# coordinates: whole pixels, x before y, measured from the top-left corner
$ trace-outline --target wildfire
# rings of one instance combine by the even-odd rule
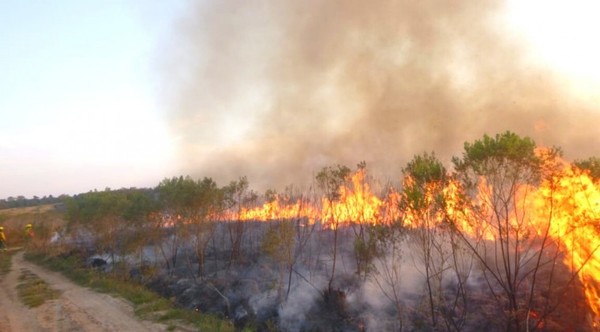
[[[388,224],[401,220],[405,227],[433,227],[445,220],[450,220],[457,230],[472,238],[490,241],[496,240],[503,226],[492,223],[492,204],[489,200],[494,189],[491,185],[482,180],[479,184],[474,204],[464,204],[464,194],[459,181],[451,180],[441,187],[436,183],[425,189],[424,200],[429,205],[435,200],[435,195],[443,195],[444,209],[427,216],[431,223],[425,225],[417,222],[423,212],[400,207],[403,193],[390,189],[382,199],[373,193],[366,180],[366,169],[360,169],[353,174],[348,184],[340,187],[335,201],[324,198],[312,200],[300,199],[293,201],[277,199],[254,208],[240,209],[239,220],[265,221],[304,218],[310,222],[320,221],[323,227],[332,229],[349,224]],[[596,316],[600,318],[600,183],[594,182],[588,174],[567,164],[537,187],[523,185],[516,189],[515,197],[518,203],[506,217],[510,228],[520,227],[534,233],[539,237],[545,234],[565,250],[564,261],[579,278],[584,287],[587,300],[590,308]]]
[[[351,222],[364,224],[369,223],[373,224],[380,222],[379,218],[383,204],[381,200],[372,193],[368,184],[365,180],[366,170],[362,168],[352,175],[351,181],[352,185],[348,187],[344,186],[339,188],[339,200],[329,200],[326,198],[322,198],[322,207],[321,220],[325,221],[333,228],[342,223],[346,223]]]
[[[320,220],[325,228],[335,228],[342,225],[352,223],[370,224],[381,223],[388,223],[399,218],[399,211],[398,206],[399,194],[391,188],[386,199],[382,200],[372,193],[369,185],[365,179],[366,175],[366,169],[361,169],[352,174],[349,186],[341,186],[338,190],[338,197],[335,201],[323,197],[319,200],[320,204],[312,204],[304,199],[299,199],[291,203],[286,203],[278,196],[272,201],[257,207],[248,209],[243,207],[239,214],[239,220],[269,221],[301,218],[306,219],[311,223]]]
[[[268,220],[282,220],[300,218],[307,218],[312,224],[317,216],[316,209],[309,205],[301,199],[296,200],[294,203],[288,204],[282,204],[280,198],[276,197],[273,201],[265,203],[264,205],[251,209],[243,208],[240,212],[240,219],[243,220],[270,221]]]
[[[535,224],[540,225],[544,223],[549,224],[549,233],[552,238],[566,247],[566,255],[564,262],[575,272],[579,271],[578,275],[585,289],[586,298],[591,309],[597,317],[600,317],[600,184],[592,180],[588,174],[571,166],[566,166],[559,174],[544,182],[535,193]]]

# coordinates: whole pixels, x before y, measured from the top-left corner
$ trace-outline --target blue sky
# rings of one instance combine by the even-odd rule
[[[153,186],[164,177],[174,175],[172,143],[164,119],[165,113],[161,105],[159,87],[160,48],[181,9],[181,2],[112,1],[74,1],[1,1],[0,7],[0,198],[19,195],[32,196],[71,194],[108,187]]]

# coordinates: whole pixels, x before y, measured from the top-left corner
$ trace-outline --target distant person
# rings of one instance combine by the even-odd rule
[[[33,229],[32,224],[27,224],[25,227],[25,240],[26,248],[29,248],[31,245],[33,241],[35,235]]]
[[[7,250],[6,237],[4,233],[4,229],[1,225],[0,227],[0,250],[5,251]]]
[[[27,224],[25,227],[25,234],[26,238],[31,239],[33,239],[35,235],[32,226],[32,224]]]

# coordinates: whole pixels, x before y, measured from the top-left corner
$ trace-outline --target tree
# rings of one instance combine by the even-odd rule
[[[405,178],[401,203],[401,209],[404,213],[404,222],[413,229],[415,236],[415,252],[423,266],[423,271],[427,292],[431,325],[433,329],[438,329],[438,311],[443,305],[443,291],[442,287],[443,275],[448,268],[450,258],[445,245],[448,241],[444,236],[443,230],[444,202],[443,191],[448,181],[446,169],[440,161],[436,159],[434,154],[425,154],[414,157],[403,170]]]
[[[141,189],[139,190],[130,190],[125,194],[129,203],[123,212],[123,217],[134,230],[128,231],[125,241],[126,247],[129,251],[134,251],[139,250],[139,264],[144,266],[145,262],[143,255],[144,251],[144,246],[148,245],[150,240],[156,236],[160,237],[162,234],[154,226],[155,219],[159,216],[160,205],[154,194],[154,190],[150,189]]]
[[[205,177],[197,182],[197,187],[195,205],[195,212],[191,217],[191,222],[190,226],[197,260],[198,260],[198,276],[204,276],[205,254],[210,240],[214,234],[216,218],[225,208],[225,204],[224,200],[225,196],[224,191],[210,178]]]
[[[376,261],[375,270],[370,276],[371,280],[375,283],[385,297],[393,305],[396,315],[397,326],[390,327],[390,330],[402,331],[404,329],[405,311],[405,307],[403,299],[404,295],[402,288],[402,283],[404,279],[403,262],[405,253],[406,229],[400,220],[395,220],[385,225],[381,224],[377,224],[370,228],[370,236],[375,239],[376,250],[375,257]]]
[[[357,213],[347,213],[355,220],[347,220],[350,224],[352,230],[354,234],[354,253],[356,264],[356,274],[366,279],[372,268],[372,263],[376,253],[375,237],[370,236],[371,230],[375,223],[380,222],[379,209],[382,201],[371,193],[369,183],[371,179],[367,173],[366,162],[364,161],[357,164],[357,170],[352,176],[352,187],[344,191],[344,196],[350,195],[351,197],[343,197],[344,205]]]
[[[596,157],[589,157],[589,158],[582,160],[577,160],[573,163],[580,169],[588,171],[590,175],[595,181],[599,181],[600,179],[600,158]]]
[[[460,244],[454,233],[453,228],[447,213],[451,205],[455,204],[455,197],[450,189],[452,180],[442,162],[438,160],[433,152],[415,155],[402,170],[404,177],[403,188],[399,205],[402,212],[404,225],[410,235],[414,263],[420,263],[415,266],[424,277],[428,307],[428,312],[430,328],[439,329],[444,322],[446,330],[460,331],[465,322],[467,297],[466,290],[466,283],[470,273],[471,264],[469,259],[462,254]],[[447,291],[445,284],[452,279],[455,291]]]
[[[532,188],[539,184],[542,180],[545,168],[561,154],[559,149],[550,149],[543,158],[536,151],[536,146],[533,140],[527,137],[521,137],[511,132],[507,132],[491,137],[487,135],[471,144],[465,142],[463,158],[453,158],[456,173],[471,199],[475,213],[470,225],[481,230],[478,236],[457,229],[465,244],[470,248],[482,267],[483,273],[493,297],[504,307],[506,330],[517,331],[530,328],[529,318],[533,308],[533,296],[538,290],[540,281],[536,276],[542,266],[556,262],[558,255],[550,253],[549,230],[553,219],[548,217],[546,226],[539,231],[531,229],[532,215],[526,208]]]
[[[185,177],[182,176],[169,179],[163,179],[156,189],[159,194],[159,199],[163,209],[171,233],[167,243],[168,254],[165,250],[161,242],[159,248],[165,259],[169,271],[176,266],[177,258],[181,243],[185,238],[185,224],[190,222],[197,214],[196,199],[196,182],[189,176]]]
[[[121,242],[122,236],[127,230],[128,224],[124,216],[125,212],[131,205],[123,191],[114,191],[106,190],[101,192],[96,191],[75,196],[68,202],[67,217],[71,226],[77,224],[88,230],[93,235],[96,242],[96,250],[100,252],[108,252],[111,258],[114,269],[116,262],[116,254],[121,253],[124,247]]]
[[[339,188],[348,182],[351,171],[348,167],[340,165],[333,166],[325,167],[317,174],[316,179],[318,185],[324,193],[328,204],[329,211],[325,211],[325,214],[328,218],[328,220],[323,220],[323,223],[329,225],[333,232],[332,265],[328,286],[328,292],[331,293],[333,291],[332,286],[336,271],[336,267],[338,246],[339,219],[333,206],[336,201],[340,198]]]
[[[240,178],[236,181],[232,181],[229,185],[223,188],[224,192],[224,200],[227,207],[236,211],[237,217],[235,221],[229,221],[227,225],[228,232],[231,245],[229,265],[238,260],[242,257],[242,253],[241,249],[245,232],[245,221],[242,220],[241,213],[244,207],[256,201],[258,195],[252,191],[249,191],[249,182],[245,176]]]
[[[283,293],[283,286],[285,274],[288,271],[288,279],[291,277],[291,269],[294,263],[294,249],[296,245],[296,230],[293,220],[287,220],[277,220],[272,222],[263,238],[261,246],[263,251],[275,262],[279,270],[278,291],[278,302],[282,302],[284,300]],[[288,280],[288,293],[290,281]]]

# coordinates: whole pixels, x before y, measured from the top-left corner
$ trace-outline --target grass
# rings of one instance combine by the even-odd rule
[[[120,296],[133,304],[135,313],[138,317],[163,323],[167,325],[169,330],[175,330],[177,325],[192,326],[200,331],[236,331],[232,323],[214,316],[177,307],[172,301],[164,298],[140,284],[114,276],[83,267],[80,260],[76,256],[54,257],[37,254],[28,253],[25,258],[54,270],[60,272],[77,284],[87,287],[99,292]]]
[[[17,288],[18,295],[22,302],[27,306],[31,308],[37,307],[43,304],[48,300],[54,299],[59,297],[60,293],[55,290],[50,288],[47,283],[34,274],[26,270],[24,270],[19,277],[20,282]]]
[[[14,253],[14,251],[0,251],[0,275],[5,275],[11,270],[12,262],[12,256]]]
[[[0,209],[0,215],[9,216],[14,216],[26,214],[43,213],[55,210],[55,204],[43,204],[45,205],[40,205],[28,207],[19,207],[4,209]]]

